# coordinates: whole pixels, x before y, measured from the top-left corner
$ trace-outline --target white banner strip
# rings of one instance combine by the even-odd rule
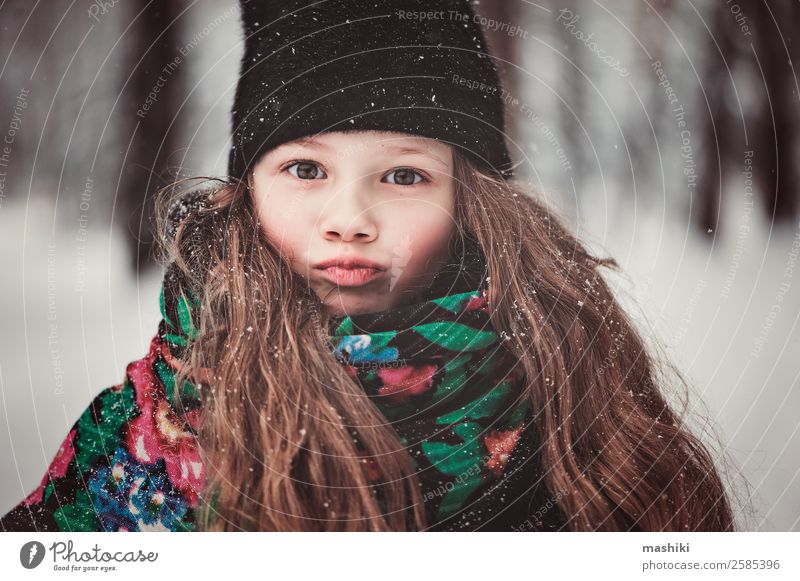
[[[142,579],[186,578],[190,575],[202,575],[203,579],[229,579],[252,572],[266,579],[337,579],[374,581],[444,579],[462,580],[578,578],[649,579],[800,579],[798,564],[799,533],[505,533],[155,533],[151,534],[97,533],[0,533],[0,568],[5,579],[69,578]]]

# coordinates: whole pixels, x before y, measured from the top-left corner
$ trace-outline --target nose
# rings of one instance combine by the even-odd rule
[[[377,238],[377,227],[374,217],[374,210],[368,197],[359,189],[364,186],[354,185],[338,195],[332,203],[328,205],[320,222],[320,233],[327,240],[338,242],[369,242]]]

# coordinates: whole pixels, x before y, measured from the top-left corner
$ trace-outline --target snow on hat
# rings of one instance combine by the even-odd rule
[[[240,0],[245,38],[243,58],[232,113],[233,144],[229,156],[229,176],[241,179],[253,168],[262,154],[287,141],[327,131],[364,130],[397,131],[440,140],[459,148],[489,171],[507,180],[512,174],[510,157],[505,143],[504,111],[498,74],[470,0]]]

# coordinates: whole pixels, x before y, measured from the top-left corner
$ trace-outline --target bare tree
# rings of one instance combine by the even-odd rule
[[[766,213],[777,221],[787,222],[794,221],[798,210],[797,165],[797,121],[799,113],[797,87],[798,79],[792,63],[797,62],[800,55],[795,35],[800,23],[800,3],[795,2],[753,3],[753,17],[756,36],[753,51],[763,81],[758,83],[763,87],[762,103],[754,119],[755,174]]]
[[[784,222],[794,221],[798,211],[797,169],[796,165],[798,117],[797,75],[792,63],[800,57],[797,43],[791,41],[792,27],[800,24],[800,4],[793,2],[770,3],[755,2],[747,5],[748,13],[733,11],[724,3],[716,4],[711,13],[712,33],[707,43],[710,57],[703,73],[703,82],[710,112],[704,124],[703,172],[700,177],[699,197],[695,219],[702,231],[720,229],[720,207],[728,172],[741,172],[744,150],[753,150],[753,174],[756,193],[762,201],[761,208],[771,221]],[[746,87],[757,95],[754,105],[740,109],[735,96],[737,87]]]
[[[154,240],[151,218],[154,210],[154,192],[175,177],[170,175],[169,158],[179,146],[178,124],[173,123],[185,94],[185,67],[180,52],[179,17],[186,9],[183,2],[158,2],[151,0],[136,0],[139,8],[132,26],[132,43],[129,62],[130,79],[124,88],[124,97],[127,104],[125,117],[130,123],[128,150],[125,159],[125,167],[120,185],[120,200],[119,209],[129,245],[132,267],[138,271],[151,263]]]

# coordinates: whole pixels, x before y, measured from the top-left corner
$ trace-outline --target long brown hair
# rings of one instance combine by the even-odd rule
[[[201,386],[205,417],[197,437],[206,469],[206,485],[197,528],[212,530],[324,531],[343,530],[424,530],[428,525],[412,461],[396,433],[332,354],[325,340],[330,316],[306,283],[293,272],[261,232],[247,184],[216,181],[207,207],[189,214],[174,236],[161,239],[164,262],[175,261],[195,289],[201,289],[200,336],[188,349],[186,370],[175,383],[198,376],[190,370],[213,369]],[[460,236],[478,244],[486,257],[490,279],[490,302],[495,329],[522,367],[538,419],[536,427],[545,480],[570,530],[733,531],[735,522],[725,487],[706,446],[690,432],[683,418],[670,408],[661,392],[667,380],[598,270],[619,267],[613,259],[594,257],[524,185],[489,175],[455,150],[456,222]],[[184,192],[171,186],[160,193],[157,232],[165,233],[168,207]],[[366,473],[372,461],[381,468],[383,509]]]

